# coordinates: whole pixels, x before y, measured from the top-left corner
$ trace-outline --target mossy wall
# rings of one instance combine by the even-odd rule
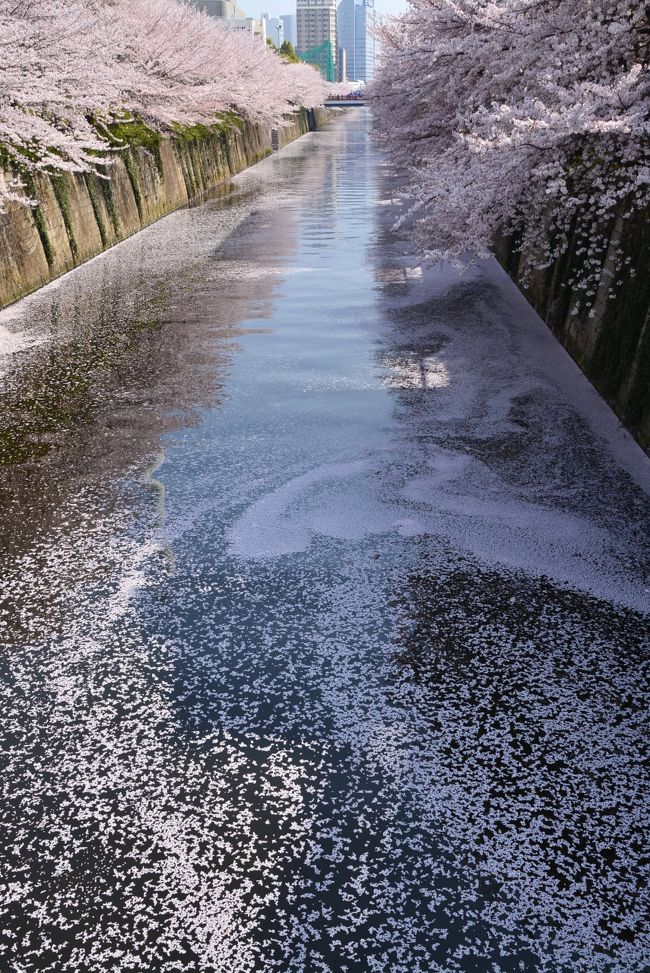
[[[208,192],[238,172],[259,161],[272,152],[272,132],[265,127],[237,120],[219,126],[180,128],[173,138],[131,139],[129,147],[120,151],[110,167],[110,180],[91,174],[68,173],[30,176],[28,190],[40,204],[32,209],[12,203],[0,217],[0,307],[8,305],[202,194]],[[274,142],[281,146],[326,123],[332,115],[324,109],[301,109],[277,130]]]
[[[495,241],[495,253],[498,260],[618,416],[646,450],[650,451],[650,226],[646,213],[640,213],[631,219],[614,218],[611,227],[610,247],[619,246],[631,260],[626,277],[613,299],[608,296],[610,278],[607,273],[607,257],[603,267],[604,271],[591,318],[586,310],[572,315],[578,296],[569,283],[582,258],[575,253],[576,247],[569,246],[568,252],[545,270],[532,269],[531,254],[517,252],[513,238],[501,237]]]

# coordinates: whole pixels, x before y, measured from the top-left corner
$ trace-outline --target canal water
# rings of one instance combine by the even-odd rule
[[[647,819],[648,581],[650,464],[498,267],[490,261],[464,271],[426,265],[392,227],[401,210],[398,181],[369,139],[369,115],[356,109],[239,176],[223,193],[165,219],[0,315],[2,612],[0,616],[3,760],[0,968],[16,972],[397,973],[639,973],[650,968],[642,858]]]

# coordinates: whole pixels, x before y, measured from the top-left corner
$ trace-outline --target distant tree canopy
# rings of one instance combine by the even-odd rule
[[[286,62],[295,64],[300,62],[293,45],[290,41],[284,40],[280,47],[280,55]]]

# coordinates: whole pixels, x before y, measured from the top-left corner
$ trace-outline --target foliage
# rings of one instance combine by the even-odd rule
[[[21,174],[33,171],[91,171],[100,173],[123,143],[145,145],[154,151],[158,137],[176,123],[185,126],[222,124],[234,115],[272,125],[298,106],[313,107],[324,100],[324,86],[306,66],[288,64],[277,53],[244,32],[234,31],[180,0],[49,0],[0,0],[0,146],[4,146],[5,173],[0,172],[0,209],[8,199],[32,204]]]
[[[282,42],[280,49],[280,56],[288,63],[295,64],[299,64],[300,60],[291,41],[286,40]]]
[[[125,119],[109,123],[105,126],[97,125],[98,131],[119,145],[140,146],[154,151],[162,139],[161,133],[145,123],[140,119]]]
[[[378,138],[388,149],[395,163],[411,173],[409,211],[402,221],[432,258],[459,260],[467,251],[485,256],[497,231],[517,236],[520,249],[535,254],[537,266],[548,266],[572,245],[584,259],[574,285],[581,289],[587,306],[595,301],[604,263],[612,281],[625,270],[623,256],[616,246],[616,223],[648,205],[650,184],[648,54],[648,9],[633,0],[411,0],[408,12],[385,23],[381,31],[383,56],[371,93]]]

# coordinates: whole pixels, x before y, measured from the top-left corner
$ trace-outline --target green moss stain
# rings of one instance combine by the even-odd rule
[[[158,143],[153,150],[153,153],[157,171],[160,178],[163,179],[164,177],[164,168],[161,150],[160,145],[162,143]]]
[[[37,230],[47,263],[49,268],[53,266],[55,262],[56,255],[54,247],[49,235],[42,210],[41,203],[31,209],[32,217]],[[25,173],[23,176],[23,181],[27,192],[32,198],[36,199],[38,195],[33,177],[31,173]]]
[[[173,122],[170,127],[174,138],[184,142],[190,142],[206,140],[220,134],[226,134],[234,128],[243,133],[247,127],[244,120],[234,112],[226,112],[220,114],[217,121],[212,125],[201,124],[187,125]]]
[[[126,118],[106,125],[96,124],[98,132],[112,144],[118,147],[123,147],[127,149],[136,148],[142,148],[151,153],[153,157],[159,177],[163,179],[164,171],[161,149],[161,145],[164,140],[164,135],[149,126],[139,118],[131,119]]]
[[[177,123],[173,123],[171,127],[174,138],[182,142],[192,142],[209,138],[213,133],[211,129],[207,126],[202,124],[190,125],[184,125]]]
[[[108,179],[101,179],[99,182],[106,206],[108,214],[116,236],[120,236],[119,220],[115,203],[112,182]]]
[[[32,215],[43,249],[49,269],[54,265],[56,257],[55,249],[48,233],[45,221],[40,203],[32,210]]]
[[[203,190],[205,183],[203,176],[203,169],[200,149],[195,142],[189,142],[187,147],[195,193],[199,193]]]
[[[193,178],[193,174],[191,170],[191,161],[186,150],[182,149],[179,153],[179,164],[183,178],[188,199],[192,199],[195,194],[195,190]]]
[[[64,174],[51,175],[51,182],[56,199],[61,213],[68,238],[71,252],[75,263],[79,260],[79,251],[73,229],[68,180],[73,177]]]
[[[119,121],[108,124],[98,131],[115,144],[123,144],[131,147],[138,146],[152,150],[159,145],[163,138],[162,134],[144,123],[140,118],[131,120]]]
[[[232,156],[232,140],[233,130],[239,133],[246,132],[246,122],[234,113],[228,112],[221,115],[216,123],[212,125],[199,124],[193,125],[174,124],[171,126],[176,153],[183,177],[188,198],[192,199],[240,168],[234,163]]]
[[[0,168],[7,170],[17,172],[23,184],[26,194],[33,199],[38,201],[38,192],[32,172],[25,168],[16,165],[15,159],[4,146],[0,145]],[[31,215],[41,243],[49,269],[54,265],[56,257],[55,249],[49,235],[40,202],[31,209]]]
[[[143,202],[139,184],[137,170],[132,152],[127,152],[122,156],[133,193],[139,217],[142,223],[144,212]]]
[[[110,244],[110,240],[107,231],[100,202],[100,198],[95,179],[91,174],[85,174],[85,182],[93,210],[93,211],[100,236],[102,245],[105,249]]]

